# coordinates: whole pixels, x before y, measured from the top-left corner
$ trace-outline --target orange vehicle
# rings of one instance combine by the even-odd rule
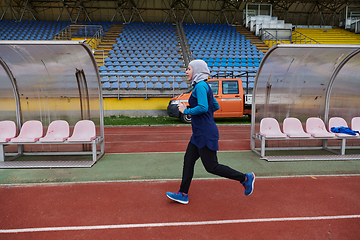
[[[225,117],[241,117],[244,115],[251,115],[251,110],[252,94],[244,94],[243,85],[241,79],[210,79],[206,81],[210,86],[213,92],[213,94],[219,105],[220,109],[214,112],[214,118]],[[185,115],[179,112],[177,107],[178,103],[183,102],[189,107],[188,100],[192,92],[192,88],[186,92],[171,99],[167,108],[167,112],[170,117],[179,117],[183,123],[191,123],[191,115]]]

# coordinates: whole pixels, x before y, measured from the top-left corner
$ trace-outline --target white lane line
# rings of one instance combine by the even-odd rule
[[[163,179],[136,179],[120,180],[86,181],[62,182],[50,182],[28,183],[12,183],[0,184],[0,187],[21,187],[52,186],[70,185],[79,184],[87,184],[110,183],[116,183],[149,182],[156,182],[161,183],[171,181],[181,181],[181,178],[165,178]],[[274,176],[256,176],[257,179],[261,179],[292,178],[311,178],[316,177],[320,178],[325,177],[360,177],[360,174],[331,174],[327,175],[323,174],[312,174],[308,175],[288,175],[280,176],[282,175]],[[198,178],[194,177],[193,180],[197,181],[198,180],[222,180],[229,181],[229,179],[220,177]]]
[[[106,225],[84,226],[53,227],[34,228],[12,229],[0,229],[0,233],[17,233],[40,232],[63,231],[93,230],[106,229],[119,229],[142,228],[156,227],[187,226],[210,225],[230,224],[243,223],[251,223],[274,222],[302,221],[328,220],[349,219],[355,219],[360,218],[360,215],[340,215],[336,216],[329,216],[307,217],[295,217],[273,218],[247,219],[224,220],[208,221],[184,222],[155,223],[135,224]]]

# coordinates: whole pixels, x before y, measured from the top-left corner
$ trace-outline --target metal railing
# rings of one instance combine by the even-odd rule
[[[360,33],[360,19],[356,20],[355,22],[351,23],[350,28],[350,30],[354,30],[355,33]]]
[[[164,73],[160,74],[154,73],[139,73],[135,74],[131,73],[100,73],[100,77],[108,76],[109,77],[116,76],[116,81],[111,83],[117,83],[117,88],[108,88],[108,92],[103,92],[103,96],[109,95],[116,95],[119,100],[125,96],[144,96],[147,100],[149,97],[149,95],[162,96],[166,95],[169,97],[174,97],[174,96],[182,93],[186,88],[175,88],[174,85],[176,77],[183,77],[187,76],[183,73],[174,74],[172,73]],[[220,72],[216,74],[211,75],[211,78],[242,78],[243,82],[244,82],[246,78],[246,84],[244,88],[244,93],[249,94],[251,89],[253,88],[249,82],[249,78],[255,78],[257,71],[244,71],[240,73],[228,72]],[[148,88],[147,84],[151,82],[151,77],[168,77],[168,79],[172,77],[172,81],[167,80],[166,82],[172,83],[172,87],[167,89],[161,88],[157,89],[153,88]],[[141,82],[145,84],[144,88],[120,88],[120,84],[124,81],[120,81],[120,77],[142,77],[142,81],[137,81],[135,80],[130,82],[140,83]],[[154,90],[153,92],[149,93],[149,89]],[[127,92],[130,90],[134,91],[131,93]],[[168,90],[172,92],[166,92],[163,90]],[[188,90],[189,85],[187,82],[187,88]],[[144,90],[146,92],[140,92]],[[159,91],[156,93],[154,91]],[[124,82],[131,83],[126,81]]]
[[[92,49],[93,54],[96,55],[94,54],[98,52],[102,53],[102,60],[104,66],[105,64],[105,51],[104,50],[100,50]]]
[[[139,73],[135,74],[131,73],[100,73],[100,77],[106,76],[110,77],[112,76],[116,76],[117,78],[117,89],[114,89],[110,87],[110,91],[112,91],[117,90],[116,94],[118,99],[120,100],[121,96],[128,95],[135,95],[139,94],[141,95],[145,95],[145,99],[147,99],[150,94],[148,91],[149,89],[146,85],[151,82],[150,78],[153,77],[172,77],[173,79],[172,84],[172,88],[166,90],[172,90],[172,93],[167,93],[159,92],[158,94],[150,93],[153,95],[168,95],[173,97],[176,95],[182,93],[180,92],[175,92],[174,82],[175,83],[176,82],[175,78],[178,77],[183,77],[187,76],[183,73],[174,74],[172,73],[164,73],[160,74],[154,73]],[[135,81],[133,82],[138,83],[143,82],[145,85],[143,89],[133,88],[135,89],[129,88],[121,89],[120,86],[121,82],[120,81],[120,77],[143,77],[143,80],[138,82]],[[119,90],[124,90],[126,91],[131,90],[135,90],[134,91],[133,93],[127,94],[123,92],[122,94]],[[145,93],[136,93],[135,91],[144,90],[145,90]],[[151,88],[151,90],[164,90],[164,88],[154,89],[156,88]],[[181,88],[177,88],[177,90],[181,90]],[[103,95],[108,95],[105,93],[103,93]],[[170,83],[172,82],[166,81]]]
[[[103,27],[100,25],[69,25],[56,34],[54,35],[53,40],[72,40],[72,38],[80,38],[85,39],[86,42],[92,50],[95,50],[99,45],[103,38],[104,34]]]
[[[301,33],[295,30],[293,30],[292,43],[297,44],[321,44],[321,43]]]
[[[180,40],[180,44],[182,49],[181,49],[183,54],[183,58],[184,60],[185,66],[188,66],[189,63],[192,59],[192,55],[190,51],[189,50],[189,45],[187,41],[186,36],[181,23],[177,22],[176,21],[176,26],[178,34]]]
[[[272,46],[280,43],[284,44],[285,43],[281,40],[276,36],[275,36],[271,33],[265,29],[261,29],[261,34],[260,36],[262,41],[267,45],[271,47]],[[277,34],[277,31],[276,32]]]

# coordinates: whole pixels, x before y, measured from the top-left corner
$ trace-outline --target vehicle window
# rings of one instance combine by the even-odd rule
[[[222,84],[222,88],[223,94],[239,94],[239,92],[238,81],[223,81]]]
[[[219,83],[218,81],[210,81],[212,82],[208,82],[208,83],[211,88],[213,92],[213,95],[218,95],[218,91]]]

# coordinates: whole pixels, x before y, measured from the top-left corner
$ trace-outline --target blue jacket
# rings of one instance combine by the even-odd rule
[[[206,146],[210,149],[214,151],[218,151],[218,142],[219,136],[218,129],[214,120],[213,112],[219,109],[219,105],[214,97],[211,88],[205,81],[201,81],[196,84],[192,93],[189,100],[190,109],[185,109],[184,114],[190,114],[192,119],[191,121],[193,133],[191,137],[190,142],[197,146],[200,149]]]

